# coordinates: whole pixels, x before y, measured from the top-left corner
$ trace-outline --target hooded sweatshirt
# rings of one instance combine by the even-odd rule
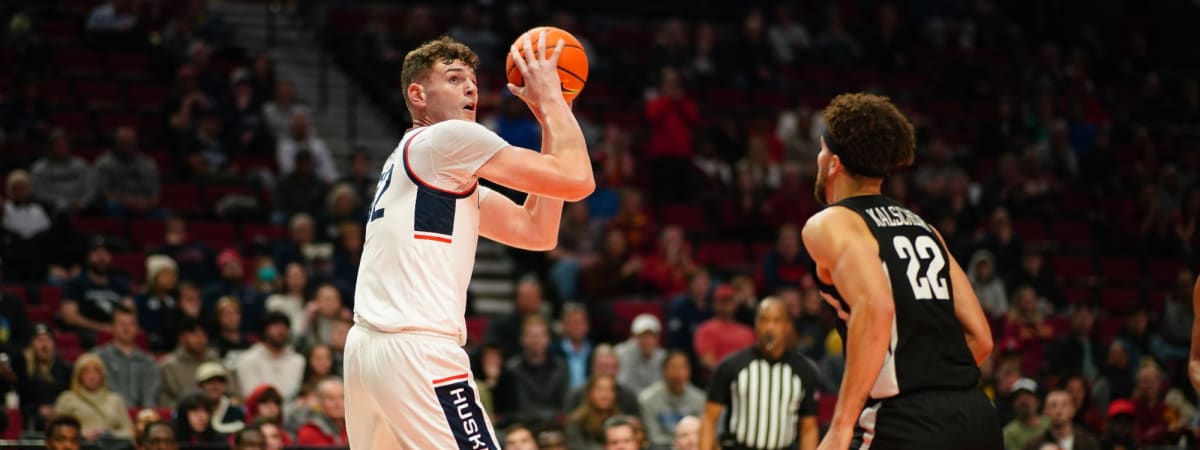
[[[968,278],[979,300],[981,306],[989,317],[1002,317],[1008,311],[1008,297],[1003,281],[996,274],[996,266],[993,254],[987,250],[980,250],[974,253],[968,266]],[[985,261],[990,263],[993,269],[991,275],[985,279],[980,274],[978,269],[980,264]]]

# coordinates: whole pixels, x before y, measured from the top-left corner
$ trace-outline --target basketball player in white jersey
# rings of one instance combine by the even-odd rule
[[[543,32],[536,50],[528,38],[510,50],[526,86],[507,85],[511,92],[526,102],[542,125],[542,153],[514,147],[475,121],[478,96],[475,72],[479,58],[466,46],[446,37],[428,42],[405,56],[401,77],[405,99],[414,122],[384,166],[366,225],[366,240],[356,287],[355,322],[346,342],[344,367],[348,434],[352,449],[498,449],[496,435],[479,401],[467,354],[461,348],[467,338],[464,318],[467,289],[472,272],[479,234],[507,245],[530,250],[551,250],[556,244],[563,201],[579,201],[595,190],[592,170],[582,131],[563,96],[556,68],[563,42],[547,50]],[[522,206],[477,184],[480,177],[530,194]]]

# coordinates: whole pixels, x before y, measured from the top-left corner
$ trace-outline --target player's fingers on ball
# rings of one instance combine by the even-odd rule
[[[565,41],[560,38],[557,42],[555,46],[554,50],[548,61],[552,65],[556,66],[562,52],[565,46]]]
[[[533,49],[532,39],[528,33],[524,36],[523,43],[523,47],[525,54],[528,63],[532,64],[536,63],[537,59],[536,55]]]
[[[524,75],[528,71],[528,67],[523,55],[521,53],[516,45],[512,45],[510,49],[511,56],[514,63],[517,67],[519,71]]]
[[[547,55],[546,54],[546,48],[547,34],[545,28],[539,32],[538,43],[538,56],[539,60],[545,60]]]

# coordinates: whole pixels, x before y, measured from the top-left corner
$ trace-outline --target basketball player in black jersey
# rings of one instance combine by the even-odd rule
[[[899,203],[881,195],[882,179],[889,171],[909,165],[914,157],[915,137],[911,123],[884,97],[865,94],[844,94],[833,99],[823,114],[827,129],[822,138],[815,191],[818,202],[831,206],[810,218],[802,232],[803,240],[816,265],[816,277],[824,299],[837,311],[845,344],[846,367],[831,426],[819,450],[901,449],[1002,450],[1001,431],[991,403],[978,388],[979,365],[993,348],[989,325],[964,272],[947,251],[940,235],[923,219]]]

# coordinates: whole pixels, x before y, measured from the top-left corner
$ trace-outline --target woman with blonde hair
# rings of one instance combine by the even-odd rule
[[[129,439],[133,434],[133,424],[124,401],[117,393],[110,391],[107,387],[107,374],[103,364],[99,357],[93,354],[83,354],[75,363],[70,389],[59,396],[55,404],[54,411],[56,415],[71,415],[80,419],[83,437],[91,441],[103,435]]]
[[[604,424],[608,418],[621,414],[616,401],[616,383],[612,377],[604,376],[592,376],[584,386],[585,400],[568,417],[566,427],[568,448],[584,450],[596,450],[603,449],[605,445],[605,437]]]

